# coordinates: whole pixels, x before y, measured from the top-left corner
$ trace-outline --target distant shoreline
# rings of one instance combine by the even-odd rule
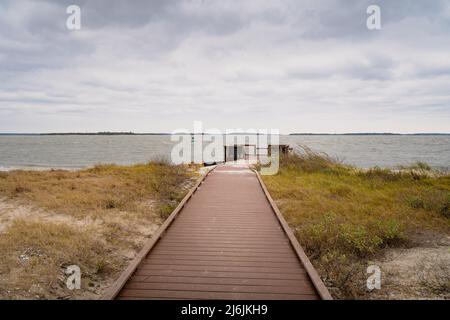
[[[331,133],[291,133],[288,135],[295,136],[299,136],[320,135],[336,135],[367,136],[396,136],[400,135],[415,136],[423,136],[444,135],[450,135],[450,133],[335,133],[337,134]]]
[[[172,134],[173,133],[145,133],[123,132],[102,132],[80,133],[74,132],[72,133],[0,133],[0,136],[131,136],[129,135],[138,136],[143,136],[150,135],[154,136],[173,135],[192,134],[188,132]],[[445,136],[450,135],[450,133],[291,133],[287,134],[279,134],[285,136]],[[238,133],[228,133],[228,135],[246,135],[247,133],[236,132]],[[215,134],[206,132],[202,134]]]

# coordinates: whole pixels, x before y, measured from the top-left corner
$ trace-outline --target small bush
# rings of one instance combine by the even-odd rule
[[[159,205],[158,209],[158,213],[160,217],[164,220],[167,219],[176,207],[176,204],[164,203],[163,203]]]
[[[409,170],[426,171],[432,171],[432,167],[426,163],[424,162],[419,161],[409,166],[399,166],[398,168],[402,170]]]
[[[443,205],[441,209],[441,213],[444,217],[449,218],[450,218],[450,200],[449,200],[444,204]]]
[[[30,189],[21,185],[16,185],[11,188],[9,196],[12,198],[17,197],[24,193],[32,191]]]
[[[426,190],[421,190],[417,195],[409,196],[407,200],[411,208],[418,209],[424,209],[424,210],[436,212],[448,217],[449,215],[450,192],[446,190],[440,189],[430,188],[424,189]]]
[[[430,171],[432,169],[431,166],[424,162],[420,162],[420,161],[415,164],[415,167],[421,170]]]
[[[110,199],[105,199],[104,198],[102,207],[106,209],[117,209],[121,208],[122,204],[120,200],[115,198],[108,198]]]
[[[373,179],[379,179],[386,182],[390,182],[397,181],[403,178],[404,176],[399,172],[394,172],[388,169],[378,168],[380,167],[376,167],[369,169],[370,170],[360,172],[359,175],[364,178]]]
[[[311,251],[315,251],[321,253],[331,250],[344,254],[349,253],[359,256],[366,256],[374,253],[377,249],[403,239],[402,229],[401,224],[394,220],[380,221],[368,221],[362,224],[348,221],[345,219],[334,214],[325,214],[322,219],[307,224],[302,228],[299,236]]]
[[[346,185],[334,185],[329,188],[331,194],[341,197],[345,197],[350,196],[354,193],[351,187],[350,187]]]
[[[332,294],[336,297],[342,298],[363,296],[365,292],[365,284],[366,280],[365,273],[366,266],[363,262],[348,255],[335,251],[328,251],[318,259],[314,261],[317,269],[321,275],[324,282]]]
[[[280,166],[287,169],[294,169],[299,170],[303,172],[336,172],[336,169],[343,169],[344,167],[340,164],[338,160],[333,158],[329,156],[325,153],[316,152],[305,146],[300,146],[300,150],[298,152],[286,155],[281,155],[280,160]]]
[[[171,165],[170,161],[168,157],[161,156],[159,157],[155,157],[150,163],[149,161],[149,165],[169,166]]]
[[[425,206],[423,199],[416,197],[412,197],[409,201],[409,203],[412,208],[419,209],[423,209]]]

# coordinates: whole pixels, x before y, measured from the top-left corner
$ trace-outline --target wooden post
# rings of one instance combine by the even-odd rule
[[[227,159],[227,147],[228,146],[224,145],[224,163],[226,163]]]

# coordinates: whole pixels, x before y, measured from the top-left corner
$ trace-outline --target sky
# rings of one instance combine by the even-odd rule
[[[420,132],[450,132],[450,1],[442,0],[323,0],[198,0],[124,1],[118,0],[50,1],[0,0],[0,132],[92,132],[105,131],[170,132],[181,129],[192,130],[194,121],[202,121],[204,129],[278,129],[281,133],[300,132],[322,133],[373,132],[415,133]],[[381,30],[369,30],[366,25],[367,6],[377,4],[381,10]],[[66,8],[73,3],[81,8],[81,30],[68,30]]]

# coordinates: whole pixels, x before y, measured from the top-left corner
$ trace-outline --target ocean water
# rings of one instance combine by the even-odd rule
[[[130,164],[139,163],[144,163],[152,159],[169,158],[172,148],[177,142],[171,141],[171,137],[167,135],[125,135],[101,136],[97,135],[87,136],[39,136],[0,136],[0,170],[7,170],[19,168],[59,168],[74,169],[87,167],[102,163]],[[450,165],[450,135],[428,135],[424,136],[402,135],[387,136],[365,135],[358,136],[352,135],[303,135],[301,136],[281,136],[280,141],[298,150],[302,146],[306,146],[314,150],[326,153],[341,160],[346,163],[365,168],[376,166],[385,167],[394,167],[398,165],[407,165],[419,161],[423,161],[434,167],[448,169]]]

